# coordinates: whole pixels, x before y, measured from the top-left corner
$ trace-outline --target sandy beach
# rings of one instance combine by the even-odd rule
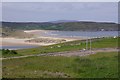
[[[49,42],[46,43],[46,42],[40,42],[40,43],[37,43],[37,42],[26,42],[27,40],[30,40],[35,38],[29,38],[29,39],[18,39],[18,38],[0,38],[0,46],[18,46],[19,45],[19,46],[24,46],[25,45],[26,46],[26,45],[39,45],[40,46],[52,45],[52,44],[56,44],[56,43],[52,43],[51,42],[49,43]],[[60,40],[61,38],[52,38],[52,37],[41,37],[42,39],[48,39],[49,40],[50,39],[51,40],[51,39]],[[64,40],[66,40],[67,43],[68,41],[72,41],[77,39],[67,39],[67,38],[66,39],[64,38]],[[63,38],[62,38],[63,39]]]
[[[0,46],[19,46],[17,45],[21,46],[19,45],[23,46],[26,45],[24,46],[29,45],[36,45],[43,46],[55,44],[56,43],[44,43],[46,42],[42,43],[44,42],[39,43],[31,42],[26,42],[26,40],[32,40],[30,39],[24,39],[10,38],[0,38]]]
[[[50,30],[27,30],[25,31],[24,32],[32,34],[37,35],[36,37],[30,38],[18,38],[8,37],[4,38],[0,37],[0,46],[21,46],[19,45],[23,46],[26,45],[24,46],[29,45],[36,45],[43,46],[55,44],[57,43],[53,42],[48,41],[50,40],[65,40],[66,42],[70,41],[79,40],[83,40],[83,38],[78,39],[72,38],[60,38],[56,37],[58,38],[52,37],[46,36],[48,37],[41,36],[39,35],[38,37],[38,32],[40,34],[46,33]],[[41,42],[30,41],[32,42],[29,41],[33,39],[37,39],[37,38],[45,40],[47,40],[47,42],[43,41]]]

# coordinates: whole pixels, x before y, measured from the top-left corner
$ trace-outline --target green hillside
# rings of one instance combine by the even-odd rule
[[[18,30],[7,27],[4,27],[0,28],[0,33],[2,36],[3,37],[11,37],[24,38],[29,38],[33,36],[34,35],[26,33],[22,30]]]
[[[43,23],[37,22],[2,22],[2,26],[5,27],[13,28],[14,29],[29,30],[36,29],[51,30],[58,30],[73,31],[101,31],[103,29],[106,31],[118,31],[118,24],[114,23],[110,23],[96,22],[64,22],[58,23],[44,22]]]

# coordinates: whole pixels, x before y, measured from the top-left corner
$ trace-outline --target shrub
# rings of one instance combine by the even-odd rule
[[[11,54],[17,54],[17,52],[13,50],[12,50],[8,53]]]
[[[7,50],[3,49],[2,48],[2,52],[3,56],[5,54],[17,54],[17,52],[13,50],[5,49]]]
[[[2,54],[7,54],[11,51],[7,49],[5,49],[7,50],[3,49],[2,50]]]

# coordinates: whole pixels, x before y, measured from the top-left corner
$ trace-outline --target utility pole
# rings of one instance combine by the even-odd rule
[[[90,53],[92,53],[92,52],[91,48],[93,47],[91,47],[92,45],[91,39],[92,39],[91,37],[90,40]]]
[[[86,50],[88,50],[88,40],[87,31],[86,34]]]
[[[89,41],[90,41],[90,46],[89,44],[90,49],[89,50],[91,55],[92,51],[92,40],[91,42],[92,38],[92,31],[91,34]]]
[[[88,37],[86,40],[86,50],[88,50]]]
[[[86,32],[86,50],[90,49],[89,50],[91,54],[92,52],[92,40],[91,42],[92,38],[90,37],[92,37],[91,35],[88,39],[87,34]],[[89,46],[88,44],[89,41]],[[88,47],[89,47],[89,48],[88,49]]]

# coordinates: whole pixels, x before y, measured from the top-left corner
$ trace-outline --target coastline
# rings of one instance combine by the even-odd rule
[[[24,39],[10,38],[0,38],[0,46],[26,46],[29,45],[27,46],[31,45],[30,46],[34,45],[32,46],[36,45],[41,46],[45,46],[54,44],[56,43],[40,43],[30,42],[26,42],[26,40],[31,40],[29,39]]]
[[[48,32],[51,30],[25,30],[24,32],[31,34],[34,34],[36,36],[32,38],[21,38],[9,37],[5,37],[7,38],[0,37],[0,46],[30,46],[28,45],[33,46],[31,45],[36,46],[45,46],[54,44],[58,44],[55,42],[50,42],[50,40],[59,40],[57,41],[61,40],[65,40],[65,42],[67,42],[77,40],[82,40],[85,38],[75,38],[69,37],[71,38],[67,37],[63,38],[56,37],[52,37],[41,35],[37,35],[39,34],[43,34]],[[44,41],[41,42],[33,41],[29,41],[34,39],[40,39]]]
[[[0,38],[0,46],[18,46],[19,45],[23,46],[26,45],[24,46],[29,45],[34,45],[45,46],[55,44],[57,43],[50,43],[52,42],[48,43],[44,42],[39,43],[35,42],[26,42],[26,40],[32,40],[29,38],[30,39],[25,39],[11,38]],[[77,39],[70,39],[60,38],[46,37],[41,37],[41,39],[57,39],[55,40],[59,39],[57,40],[61,39],[65,39],[66,41],[66,42],[75,40]]]

